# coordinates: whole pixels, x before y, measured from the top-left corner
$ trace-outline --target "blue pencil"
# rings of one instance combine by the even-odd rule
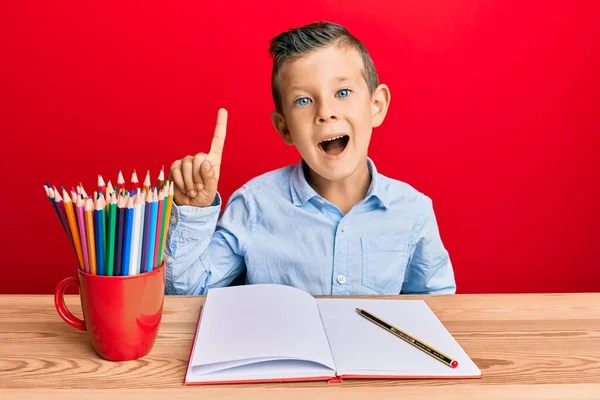
[[[153,270],[155,247],[156,235],[157,223],[158,205],[156,189],[154,189],[151,205],[150,231],[149,234],[149,241],[147,255],[148,253],[148,262],[146,267],[146,271],[149,272]]]
[[[55,196],[54,191],[52,191],[52,195],[51,195],[47,192],[48,197],[51,202],[54,209],[64,230],[65,230],[66,233],[67,231],[66,227],[62,219],[57,204],[56,206],[56,201],[54,197]],[[46,186],[49,190],[53,190],[49,183],[46,182]]]
[[[124,209],[125,213],[125,222],[123,234],[123,257],[121,265],[121,275],[125,276],[129,275],[129,269],[131,254],[132,241],[133,219],[133,198],[129,197],[127,205],[127,208]]]
[[[104,220],[102,210],[102,199],[96,200],[96,205],[93,216],[94,216],[95,239],[96,249],[96,253],[97,275],[105,275],[104,270]]]

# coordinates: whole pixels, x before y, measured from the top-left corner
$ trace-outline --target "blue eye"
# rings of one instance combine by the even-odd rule
[[[341,89],[341,90],[337,92],[337,96],[340,97],[348,97],[350,94],[350,90],[348,89]]]
[[[313,101],[306,97],[304,97],[297,99],[295,102],[295,104],[301,106],[305,106],[311,103]]]

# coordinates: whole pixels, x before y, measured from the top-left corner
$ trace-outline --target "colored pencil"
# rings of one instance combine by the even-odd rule
[[[156,226],[155,244],[154,248],[155,248],[153,259],[153,268],[158,268],[159,266],[158,261],[159,263],[159,252],[161,245],[162,229],[163,225],[162,224],[163,206],[164,200],[163,189],[160,189],[157,195],[158,210],[157,215],[156,221],[157,227]]]
[[[131,259],[129,266],[129,275],[134,275],[138,272],[139,266],[141,262],[141,243],[140,236],[142,233],[142,227],[141,222],[143,217],[142,213],[143,211],[142,202],[140,205],[141,197],[140,193],[139,194],[134,195],[134,204],[133,225],[132,236]]]
[[[64,204],[65,209],[69,224],[71,232],[73,236],[73,241],[78,260],[80,264],[80,268],[83,269],[84,265],[82,250],[80,244],[80,236],[78,231],[76,219],[75,214],[73,208],[73,204],[70,197],[63,188]]]
[[[116,252],[114,260],[114,276],[121,276],[121,264],[123,245],[123,234],[125,219],[125,215],[126,197],[122,196],[119,196],[117,206],[117,221],[116,248]]]
[[[171,180],[169,183],[169,188],[168,195],[165,200],[167,203],[166,207],[167,207],[165,218],[166,219],[165,230],[167,229],[170,218],[171,211],[174,192],[174,188],[173,183]],[[164,254],[164,248],[166,243],[167,233],[165,232],[163,236],[162,245],[162,249],[161,253]],[[161,264],[162,262],[162,254],[161,256]]]
[[[64,202],[58,190],[54,187],[55,188],[49,190],[53,191],[54,195],[54,204],[56,208],[58,213],[65,232],[67,235],[71,244],[75,250],[73,239],[73,236],[71,232],[71,228],[69,222],[66,212]]]
[[[95,233],[96,249],[96,269],[97,275],[105,275],[104,266],[104,255],[105,251],[104,244],[105,241],[104,228],[105,223],[103,215],[103,208],[102,206],[103,198],[100,194],[100,197],[95,201],[94,220]]]
[[[148,191],[151,185],[150,172],[151,171],[147,170],[147,173],[144,180],[143,185],[143,189],[144,191]]]
[[[157,221],[158,207],[156,188],[154,188],[152,192],[151,207],[151,215],[149,219],[149,242],[147,248],[147,263],[145,267],[145,272],[149,272],[153,270],[154,256],[156,244]]]
[[[71,199],[74,205],[75,204],[77,203],[78,194],[72,186],[72,188],[70,193],[71,195]]]
[[[87,243],[87,239],[85,222],[84,207],[85,202],[82,198],[78,196],[76,200],[76,211],[78,224],[78,228],[80,233],[80,237],[84,262],[85,272],[90,274],[90,266],[89,253]]]
[[[98,193],[105,193],[106,186],[104,181],[101,175],[99,173],[97,181]]]
[[[107,184],[107,194],[111,194],[115,193],[114,187],[112,185],[111,181],[109,180]]]
[[[150,239],[150,233],[151,208],[152,207],[151,202],[152,196],[151,191],[147,191],[144,206],[143,234],[142,237],[142,253],[140,268],[141,273],[145,272],[148,264],[148,260]]]
[[[145,218],[145,204],[144,193],[140,193],[142,194],[138,194],[138,217],[137,224],[139,228],[137,233],[138,235],[137,239],[138,243],[137,251],[136,266],[134,274],[138,274],[141,272],[141,268],[142,248],[144,231],[143,230]]]
[[[113,276],[114,272],[114,261],[115,241],[115,237],[117,214],[117,202],[114,192],[110,196],[110,203],[106,210],[110,210],[109,214],[108,233],[107,256],[107,260],[106,275]]]
[[[51,203],[57,215],[62,226],[65,231],[65,233],[67,232],[65,222],[62,218],[57,206],[56,207],[55,195],[53,189],[48,185],[50,184],[45,184],[48,186],[44,186],[47,196]]]
[[[123,175],[121,171],[119,171],[117,181],[117,191],[120,192],[125,189],[125,181]]]
[[[129,274],[129,270],[131,261],[133,230],[134,205],[132,197],[129,197],[126,205],[125,212],[125,223],[123,233],[123,256],[121,266],[121,275],[125,276]]]
[[[158,190],[162,190],[164,187],[165,182],[164,179],[164,165],[162,165],[161,168],[161,170],[158,176],[157,181],[157,186]]]
[[[140,188],[139,182],[136,171],[134,168],[131,179],[131,184],[130,188],[132,191],[136,190]]]
[[[81,182],[80,183],[79,185],[80,189],[80,194],[84,197],[82,198],[87,198],[89,197],[86,192]]]
[[[94,227],[93,214],[94,208],[94,204],[92,199],[88,198],[85,203],[85,210],[86,232],[88,243],[88,247],[90,262],[90,272],[92,275],[96,275],[96,263],[95,244]]]

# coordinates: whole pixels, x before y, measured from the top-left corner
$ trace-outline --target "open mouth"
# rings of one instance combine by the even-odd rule
[[[348,143],[349,139],[349,135],[340,135],[335,137],[323,140],[319,143],[319,147],[328,155],[335,156],[341,154],[345,149]]]

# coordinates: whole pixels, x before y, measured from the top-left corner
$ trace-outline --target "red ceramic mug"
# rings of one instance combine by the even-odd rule
[[[107,360],[116,361],[133,360],[147,355],[153,347],[158,331],[162,315],[165,287],[164,263],[160,268],[142,274],[127,276],[101,276],[89,274],[78,269],[78,277],[68,277],[61,281],[56,288],[54,298],[56,309],[64,321],[74,327],[88,332],[93,346],[98,355]],[[64,292],[68,285],[79,285],[84,320],[79,319],[68,310],[64,301]]]

